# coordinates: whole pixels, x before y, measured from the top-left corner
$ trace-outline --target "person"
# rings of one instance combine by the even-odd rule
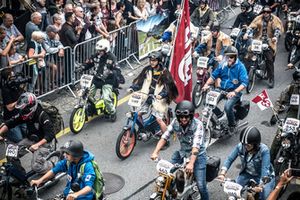
[[[233,28],[242,28],[243,26],[244,25],[249,26],[252,21],[254,20],[255,16],[250,5],[247,1],[243,1],[241,5],[241,13],[237,15],[236,19],[233,25]]]
[[[177,104],[175,109],[175,113],[176,117],[171,123],[163,134],[151,156],[153,160],[157,159],[160,151],[171,137],[171,134],[175,133],[178,137],[181,147],[179,151],[175,151],[172,156],[171,163],[175,164],[176,163],[181,164],[184,158],[191,158],[185,169],[188,174],[194,174],[196,179],[198,188],[200,192],[202,200],[208,200],[209,196],[206,184],[206,164],[207,158],[206,153],[206,149],[204,145],[204,128],[202,122],[195,118],[194,119],[194,115],[195,109],[193,105],[190,101],[184,100]]]
[[[36,155],[33,162],[34,163],[32,167],[34,171],[40,174],[44,174],[53,164],[49,161],[39,162],[45,159],[43,159],[44,152],[48,152],[50,144],[55,138],[54,128],[50,118],[48,114],[43,110],[42,106],[38,102],[38,98],[32,93],[26,92],[21,94],[15,106],[19,113],[16,117],[11,118],[3,123],[0,129],[0,136],[2,137],[4,133],[13,128],[17,126],[22,124],[26,124],[27,129],[26,133],[26,137],[17,144],[20,146],[28,147],[31,152],[37,151]],[[20,158],[27,153],[27,152],[19,152]]]
[[[194,10],[194,11],[191,16],[191,21],[196,27],[209,29],[213,24],[214,20],[215,20],[213,11],[212,11],[208,5],[208,0],[200,0],[199,8]]]
[[[116,109],[112,101],[111,96],[113,88],[118,88],[117,78],[116,75],[115,70],[117,70],[117,61],[116,57],[110,50],[110,42],[106,39],[100,39],[96,44],[95,48],[97,52],[83,65],[83,70],[87,70],[93,67],[97,67],[97,72],[93,80],[93,85],[91,90],[89,96],[94,102],[96,102],[95,97],[97,89],[101,89],[106,110],[107,114],[112,116],[116,114]]]
[[[23,69],[23,67],[21,63],[25,61],[26,60],[26,56],[24,55],[20,55],[22,54],[17,53],[17,47],[16,45],[12,45],[11,48],[8,53],[8,60],[9,66],[11,66],[12,67],[14,72],[17,73],[21,73]]]
[[[267,200],[277,200],[281,192],[283,187],[285,186],[290,183],[290,182],[294,177],[289,175],[290,171],[290,169],[286,169],[280,177],[280,179],[275,188],[270,194]],[[291,193],[290,193],[287,199],[288,200],[298,200],[299,198],[300,193],[299,191],[295,191]]]
[[[29,183],[32,185],[40,186],[41,184],[54,177],[57,173],[66,172],[68,177],[66,186],[63,193],[67,200],[74,200],[72,199],[81,200],[90,200],[94,199],[93,188],[96,175],[94,168],[91,162],[94,158],[93,154],[85,150],[84,149],[82,142],[75,140],[70,140],[61,148],[64,153],[65,159],[61,160],[50,170],[44,175],[40,178],[36,180],[33,180]],[[84,173],[81,177],[79,172],[80,166],[84,164],[85,162]]]
[[[137,3],[137,5],[133,7],[134,11],[134,14],[138,19],[147,20],[147,19],[149,16],[149,14],[147,10],[145,4],[146,6],[146,0],[138,0]]]
[[[229,169],[232,164],[236,159],[239,156],[241,160],[241,169],[239,175],[236,179],[236,183],[237,183],[244,187],[248,184],[251,179],[254,179],[259,185],[255,187],[255,191],[260,191],[260,199],[266,200],[269,195],[275,186],[275,179],[274,170],[272,165],[270,161],[270,152],[266,144],[261,143],[261,133],[256,127],[250,126],[242,130],[240,137],[240,143],[235,146],[230,154],[224,162],[223,166],[219,174],[218,179],[224,180]]]
[[[26,24],[25,31],[25,38],[27,46],[29,44],[31,40],[32,34],[35,31],[40,31],[39,25],[40,25],[42,21],[42,17],[41,13],[37,12],[35,12],[31,14],[31,21],[30,21]]]
[[[79,25],[80,26],[73,27],[75,20],[75,15],[71,12],[67,12],[69,13],[65,13],[65,19],[66,21],[62,26],[61,30],[59,31],[59,35],[61,43],[66,47],[69,46],[72,48],[79,42],[80,35],[83,27]]]
[[[92,13],[91,16],[91,20],[93,23],[95,30],[93,34],[95,35],[93,36],[97,36],[101,35],[105,37],[105,38],[109,38],[109,34],[106,28],[102,22],[101,15],[102,17],[101,9],[100,11],[100,6],[97,4],[96,4],[91,7],[90,12]]]
[[[238,53],[237,49],[233,46],[229,46],[225,49],[224,53],[226,57],[227,61],[219,64],[217,68],[212,74],[205,84],[203,88],[204,91],[208,89],[210,85],[214,83],[217,79],[221,79],[220,85],[220,89],[228,92],[227,97],[226,95],[227,100],[224,106],[224,108],[228,121],[229,133],[234,133],[236,130],[236,123],[233,109],[235,104],[240,101],[242,95],[242,91],[248,84],[248,77],[246,69],[244,65],[238,58]],[[213,111],[219,119],[224,115],[217,106]],[[223,94],[221,98],[226,98]]]
[[[246,34],[244,35],[244,39],[247,40],[249,35],[251,38],[253,35],[253,39],[258,39],[264,41],[262,42],[267,42],[270,47],[268,50],[263,51],[266,61],[267,72],[269,81],[269,88],[273,88],[275,83],[274,82],[274,65],[277,47],[277,43],[280,36],[283,31],[284,31],[281,20],[276,16],[273,14],[271,14],[272,10],[269,6],[265,6],[263,9],[262,14],[256,17],[250,24]],[[255,30],[255,35],[254,33]]]
[[[141,115],[147,113],[152,103],[153,108],[152,113],[156,118],[156,120],[159,125],[161,129],[162,133],[166,131],[166,125],[163,120],[164,116],[166,116],[168,109],[169,104],[177,97],[178,93],[177,88],[169,71],[161,64],[162,58],[162,54],[158,51],[150,53],[149,57],[150,61],[150,65],[146,66],[138,76],[134,79],[132,84],[129,89],[130,92],[136,91],[140,91],[145,94],[151,94],[155,95],[156,100],[152,102],[152,99],[148,99],[144,106],[141,109],[139,115],[141,118]]]
[[[91,26],[91,23],[88,17],[85,16],[83,8],[80,6],[78,6],[74,8],[74,12],[75,16],[74,24],[72,24],[76,27],[77,27],[81,26],[82,28],[78,41],[78,42],[82,42],[88,40],[92,38],[92,34],[90,30]]]
[[[0,27],[0,68],[7,67],[9,64],[8,55],[9,51],[13,45],[14,43],[15,37],[12,35],[7,43],[7,41],[5,41],[6,33],[5,29],[2,27]]]

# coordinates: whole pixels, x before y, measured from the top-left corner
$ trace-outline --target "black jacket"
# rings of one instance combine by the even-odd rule
[[[78,37],[75,32],[74,27],[67,23],[64,23],[59,33],[61,43],[66,47],[69,46],[73,48],[78,42],[79,38],[79,34]]]
[[[243,13],[243,12],[239,14],[238,15],[234,23],[233,28],[239,28],[243,25],[247,25],[247,26],[251,24],[251,23],[255,17],[255,14],[252,12],[247,12]]]

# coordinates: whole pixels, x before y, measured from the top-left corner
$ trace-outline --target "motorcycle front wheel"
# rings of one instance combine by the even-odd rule
[[[249,75],[248,76],[249,78],[249,82],[246,88],[246,90],[248,94],[251,93],[252,89],[253,90],[255,83],[256,78],[255,71],[255,70],[251,68],[249,71]]]
[[[192,96],[192,101],[196,109],[197,108],[198,108],[201,104],[205,95],[205,93],[201,91],[202,89],[201,83],[197,83],[194,87],[193,89]]]
[[[84,108],[82,107],[78,107],[73,110],[71,115],[70,118],[69,125],[71,130],[74,134],[78,134],[82,130],[85,123],[86,117],[86,113]]]
[[[124,128],[119,135],[117,139],[116,146],[115,150],[118,157],[119,158],[122,160],[123,160],[129,157],[131,154],[136,144],[136,135],[135,133],[131,134],[130,131],[130,129],[125,130]]]

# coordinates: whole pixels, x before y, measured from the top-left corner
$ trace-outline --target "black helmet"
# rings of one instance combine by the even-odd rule
[[[15,108],[19,110],[21,117],[25,120],[34,115],[32,114],[36,111],[38,103],[37,97],[32,93],[28,92],[27,92],[25,93],[24,93],[19,97],[17,102],[15,106]]]
[[[271,6],[265,5],[263,8],[262,12],[267,12],[271,13],[272,11],[273,10],[269,7]]]
[[[250,5],[247,1],[243,1],[245,2],[242,2],[241,6],[239,7],[244,8],[247,10],[250,8]]]
[[[299,71],[295,71],[293,74],[293,79],[295,82],[299,82],[300,80],[300,72]]]
[[[238,50],[233,46],[229,46],[225,48],[224,53],[225,56],[233,56],[231,55],[237,56],[238,54]]]
[[[79,157],[83,156],[84,152],[83,145],[80,141],[72,140],[71,140],[66,143],[65,143],[63,147],[61,147],[61,149],[64,153],[65,152],[75,158],[79,158]]]
[[[218,24],[213,24],[211,28],[211,31],[214,32],[219,32],[220,30],[220,25]]]
[[[191,121],[192,120],[194,116],[195,108],[193,104],[190,101],[184,100],[180,102],[176,105],[175,112],[175,114],[177,118],[178,122],[179,121],[179,117],[183,115],[188,116],[190,116]]]
[[[148,57],[150,58],[148,59],[157,59],[160,63],[162,60],[162,56],[161,52],[157,51],[150,53]]]
[[[240,138],[240,142],[243,144],[252,144],[257,146],[258,145],[261,143],[261,135],[259,130],[255,127],[250,126],[248,127],[247,127],[241,131]]]
[[[204,4],[208,4],[208,0],[200,0],[199,5]]]

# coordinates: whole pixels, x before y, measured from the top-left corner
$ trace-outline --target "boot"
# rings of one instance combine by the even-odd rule
[[[274,88],[274,78],[269,78],[269,88]]]

